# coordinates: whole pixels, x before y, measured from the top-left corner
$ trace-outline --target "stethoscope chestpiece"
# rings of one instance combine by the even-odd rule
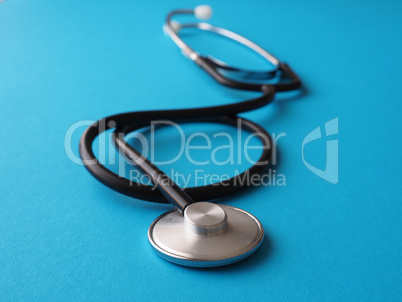
[[[165,213],[158,217],[151,225],[148,232],[148,237],[151,244],[157,254],[165,260],[181,265],[195,267],[211,267],[227,265],[241,260],[249,256],[255,252],[261,244],[264,236],[263,228],[260,222],[254,216],[247,212],[237,208],[225,205],[218,205],[207,202],[198,202],[187,206],[182,215],[178,210],[172,210]]]

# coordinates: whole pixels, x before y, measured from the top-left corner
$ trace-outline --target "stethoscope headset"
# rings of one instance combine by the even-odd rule
[[[272,55],[251,41],[231,31],[203,22],[184,24],[173,21],[172,17],[181,14],[192,14],[199,19],[209,19],[212,12],[210,7],[204,5],[191,9],[175,10],[169,13],[166,20],[165,31],[179,47],[184,55],[193,61],[222,85],[241,90],[261,92],[259,97],[233,104],[190,109],[131,112],[106,117],[88,127],[82,136],[79,148],[82,161],[89,172],[102,183],[112,189],[128,196],[152,202],[173,204],[176,208],[158,217],[151,225],[148,232],[149,241],[157,254],[168,261],[187,266],[205,267],[220,266],[239,261],[250,255],[261,245],[265,232],[260,222],[251,214],[235,207],[215,204],[207,201],[216,200],[250,186],[241,180],[245,175],[260,175],[266,173],[271,163],[273,141],[268,132],[258,124],[238,116],[238,114],[257,109],[272,102],[276,92],[295,90],[301,88],[301,81],[288,65],[281,62]],[[246,171],[227,180],[203,186],[195,187],[181,188],[138,151],[126,142],[125,138],[129,133],[149,126],[151,121],[168,120],[176,123],[191,122],[210,122],[230,125],[235,127],[240,123],[242,128],[259,138],[262,145],[262,154],[256,163]],[[232,67],[209,56],[205,57],[195,51],[180,38],[179,33],[182,28],[196,28],[217,34],[233,40],[251,49],[271,63],[275,68],[269,71],[252,71]],[[152,186],[139,183],[117,175],[100,163],[95,156],[92,147],[95,138],[101,133],[114,127],[113,141],[118,150],[130,164],[135,165],[159,189],[154,191]],[[274,79],[271,83],[266,81]]]

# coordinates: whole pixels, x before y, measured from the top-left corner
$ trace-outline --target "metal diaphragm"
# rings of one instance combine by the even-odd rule
[[[189,205],[186,209],[183,216],[178,210],[172,210],[163,214],[156,219],[151,225],[148,232],[148,237],[151,244],[157,254],[164,259],[174,263],[186,266],[199,267],[210,267],[226,265],[239,261],[251,255],[259,247],[263,240],[264,232],[261,224],[254,216],[247,212],[234,207],[223,205],[218,205],[207,202],[200,202]]]

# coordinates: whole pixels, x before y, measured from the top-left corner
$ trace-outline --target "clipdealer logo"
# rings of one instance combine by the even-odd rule
[[[256,134],[245,135],[241,128],[241,123],[237,124],[237,143],[233,139],[233,133],[218,132],[211,136],[203,132],[196,132],[187,137],[180,125],[171,121],[155,121],[150,124],[149,138],[140,131],[134,131],[126,136],[126,140],[136,140],[141,146],[143,156],[148,158],[156,165],[169,165],[185,157],[190,164],[197,167],[213,164],[218,166],[227,165],[231,166],[240,165],[245,161],[247,165],[253,165],[257,163],[249,156],[249,152],[254,149],[263,149],[263,146],[252,145],[252,139]],[[338,132],[338,118],[334,118],[324,124],[325,131],[318,127],[308,133],[302,141],[301,150],[301,155],[304,165],[314,174],[332,184],[337,184],[339,179],[338,164],[338,140],[336,136]],[[271,168],[267,171],[266,175],[247,175],[236,169],[234,170],[235,176],[241,175],[243,181],[253,185],[286,186],[286,179],[284,174],[278,173],[275,169],[277,162],[277,152],[276,147],[279,139],[286,137],[286,133],[272,134],[272,143],[268,145],[272,150]],[[160,161],[156,159],[155,131],[161,126],[168,127],[177,132],[180,138],[180,152],[168,160]],[[233,177],[225,173],[209,174],[200,168],[192,170],[191,174],[182,174],[172,169],[169,177],[180,186],[185,187],[192,185],[206,185],[225,181]],[[127,175],[127,159],[121,156],[116,156],[116,152],[106,152],[110,147],[111,135],[110,131],[99,137],[99,141],[97,145],[100,163],[111,165],[118,165],[118,174],[121,178]],[[308,144],[321,139],[326,139],[326,157],[325,169],[320,169],[306,160],[305,148]],[[70,126],[65,135],[65,151],[70,160],[79,165],[83,165],[82,161],[73,150],[72,137],[78,129],[88,126],[96,122],[90,119],[77,122]],[[148,178],[135,169],[130,169],[128,178],[132,184],[136,183],[151,184]],[[194,150],[204,150],[211,154],[209,160],[203,161],[197,161],[193,156]],[[213,139],[220,138],[227,138],[227,144],[213,147]],[[218,160],[217,153],[225,150],[228,155],[224,160]],[[194,141],[195,138],[201,139],[202,143],[197,145]],[[90,165],[95,163],[86,162],[85,164]],[[105,129],[106,125],[100,125]],[[113,128],[114,124],[108,126]]]
[[[338,134],[338,118],[335,118],[325,123],[325,137],[322,136],[321,126],[316,128],[307,135],[304,139],[302,143],[302,158],[303,162],[308,169],[315,174],[321,178],[333,184],[337,184],[339,180],[339,168],[338,161],[339,163],[338,152],[338,139],[330,139],[326,141],[326,165],[324,170],[319,169],[308,162],[305,158],[304,148],[308,144],[312,142],[320,139],[324,139],[328,137],[332,138]]]

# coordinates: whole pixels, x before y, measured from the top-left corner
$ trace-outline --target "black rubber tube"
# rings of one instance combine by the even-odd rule
[[[123,139],[124,135],[135,130],[148,126],[151,121],[168,120],[178,123],[183,122],[216,122],[236,126],[237,120],[241,123],[242,128],[253,133],[258,133],[260,140],[264,146],[262,155],[255,165],[241,174],[226,181],[205,186],[187,188],[183,190],[195,201],[204,201],[217,199],[239,190],[248,185],[241,179],[247,174],[252,175],[264,173],[270,163],[272,152],[272,139],[264,128],[248,120],[239,117],[235,114],[256,109],[270,103],[273,99],[275,92],[272,86],[267,86],[264,90],[262,97],[234,104],[219,106],[190,109],[132,112],[110,116],[100,120],[87,128],[81,138],[79,149],[81,158],[87,169],[100,182],[118,192],[135,198],[154,202],[167,203],[167,201],[159,191],[153,190],[151,186],[133,182],[114,173],[108,169],[97,160],[92,149],[93,142],[98,135],[104,131],[111,129],[111,125],[116,128],[114,138],[115,143],[119,149],[134,150]]]
[[[228,79],[218,72],[208,60],[201,57],[196,63],[213,77],[217,81],[222,84],[236,89],[261,91],[262,95],[257,98],[233,104],[189,109],[130,112],[111,116],[102,119],[90,126],[82,135],[79,146],[79,150],[82,161],[89,172],[103,184],[118,192],[135,198],[158,203],[168,203],[165,197],[151,186],[131,181],[114,173],[108,169],[97,160],[92,149],[93,142],[99,134],[114,127],[114,142],[120,152],[128,158],[133,155],[141,156],[148,166],[157,169],[151,162],[125,142],[124,136],[133,131],[150,125],[151,121],[168,120],[176,123],[197,122],[216,122],[236,126],[239,120],[242,128],[258,136],[263,146],[262,154],[257,162],[243,173],[225,181],[204,186],[186,188],[182,190],[195,201],[209,201],[221,198],[249,186],[250,182],[244,181],[244,177],[251,177],[263,174],[269,166],[271,161],[273,145],[273,140],[264,128],[253,122],[237,116],[238,114],[257,109],[267,105],[273,100],[276,91],[287,91],[298,89],[301,85],[300,80],[287,64],[280,63],[279,68],[280,72],[288,78],[291,82],[275,84],[257,84],[241,83]]]

